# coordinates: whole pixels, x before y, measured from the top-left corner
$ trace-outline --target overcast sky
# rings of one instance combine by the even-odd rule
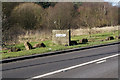
[[[113,2],[119,2],[120,0],[106,0],[104,1]]]
[[[118,3],[120,0],[104,0],[104,1],[112,3],[113,7],[114,6],[118,5]]]

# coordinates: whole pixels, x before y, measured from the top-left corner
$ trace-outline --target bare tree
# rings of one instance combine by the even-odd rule
[[[49,7],[47,10],[47,26],[49,26],[49,28],[56,29],[68,29],[70,26],[72,20],[74,9],[73,3],[69,3],[65,2],[64,3],[60,2],[61,3],[58,3],[54,6],[56,7]]]

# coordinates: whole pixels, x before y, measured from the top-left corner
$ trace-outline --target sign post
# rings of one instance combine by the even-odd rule
[[[53,30],[52,33],[52,42],[56,44],[64,45],[68,45],[69,47],[70,43],[70,37],[71,39],[70,34],[70,30]]]

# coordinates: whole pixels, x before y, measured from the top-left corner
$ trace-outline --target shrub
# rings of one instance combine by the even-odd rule
[[[42,17],[44,13],[44,11],[42,7],[41,6],[34,3],[23,3],[19,5],[14,8],[11,14],[11,16],[12,22],[11,22],[13,25],[17,23],[17,24],[21,26],[25,29],[33,29],[37,27],[42,25]]]
[[[83,44],[88,42],[88,39],[82,39],[82,42]]]

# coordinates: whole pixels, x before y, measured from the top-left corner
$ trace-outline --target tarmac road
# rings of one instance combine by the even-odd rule
[[[89,49],[77,51],[67,53],[63,54],[54,55],[50,56],[36,58],[25,60],[14,62],[6,63],[2,64],[2,77],[5,78],[26,78],[30,79],[39,78],[118,78],[118,54],[117,56],[115,55],[119,53],[118,49],[118,45],[120,44],[116,44],[114,45],[106,46],[102,47]],[[55,72],[60,70],[62,69],[66,69],[64,72],[64,70],[59,72]],[[47,76],[43,76],[44,75],[46,75],[47,73]],[[85,64],[88,63],[89,63],[91,64]],[[90,63],[92,61],[93,63]],[[80,65],[82,64],[83,66]],[[53,73],[54,71],[55,73]],[[49,72],[49,76],[48,74]],[[43,77],[41,77],[42,75]],[[96,61],[97,60],[99,61]],[[54,74],[51,74],[52,73]]]

